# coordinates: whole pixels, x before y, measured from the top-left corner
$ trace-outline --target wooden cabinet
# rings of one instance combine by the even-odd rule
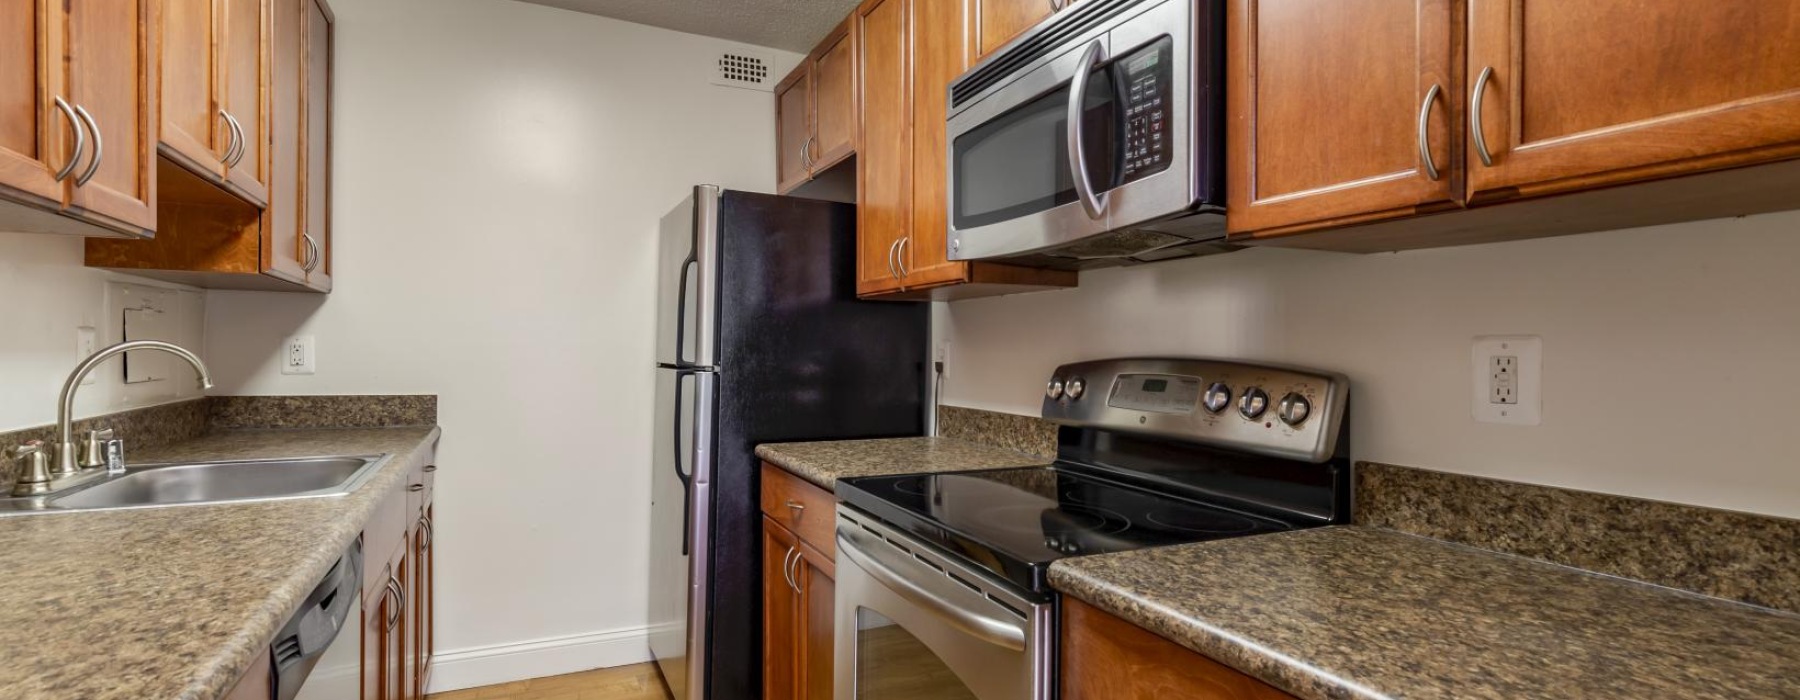
[[[1469,187],[1473,201],[1545,194],[1800,156],[1800,3],[1781,1],[1594,0],[1572,3],[1549,0],[1469,0],[1468,63],[1471,99],[1481,99],[1480,130],[1469,132]],[[1479,158],[1484,144],[1490,159]]]
[[[976,41],[975,56],[977,60],[984,58],[1024,32],[1056,13],[1074,4],[1078,0],[968,0],[974,11],[976,29],[974,33]]]
[[[830,700],[833,696],[835,561],[835,498],[827,491],[766,463],[762,467],[763,554],[763,697],[797,700]]]
[[[1228,6],[1228,227],[1234,233],[1277,230],[1296,225],[1406,215],[1433,208],[1454,207],[1461,195],[1460,127],[1463,103],[1455,71],[1459,48],[1452,31],[1456,20],[1453,0],[1235,0]]]
[[[397,487],[377,508],[363,534],[365,566],[364,583],[364,617],[362,631],[362,700],[420,700],[429,686],[435,643],[435,559],[432,486],[436,466],[425,466],[410,473],[403,487]]]
[[[413,619],[412,634],[414,641],[414,677],[419,698],[429,689],[435,649],[435,551],[433,547],[435,507],[428,502],[415,533],[414,566],[412,570],[411,596],[409,600]]]
[[[332,12],[321,0],[177,0],[195,11],[214,7],[215,22],[235,26],[233,19],[265,28],[266,35],[255,35],[250,27],[220,34],[225,44],[216,51],[248,50],[249,37],[257,38],[256,58],[233,59],[224,76],[209,79],[220,86],[211,98],[183,98],[186,103],[217,102],[237,118],[235,129],[213,110],[211,128],[191,115],[165,133],[164,158],[157,161],[156,178],[162,185],[156,203],[160,229],[154,241],[87,241],[86,265],[209,288],[325,292],[331,289],[330,123]],[[203,168],[205,157],[223,158],[229,150],[236,167]],[[244,131],[246,144],[234,149],[217,135]],[[212,142],[179,134],[212,128]],[[266,207],[245,196],[266,190]],[[201,150],[197,156],[171,144],[171,139]],[[243,18],[255,11],[267,11],[265,20]],[[200,111],[191,106],[170,111],[183,114]],[[268,104],[259,118],[256,104]],[[230,105],[251,103],[241,110]]]
[[[858,153],[858,295],[897,300],[952,299],[1074,286],[1078,278],[1074,272],[1041,270],[981,262],[951,261],[948,257],[947,143],[946,138],[948,84],[969,66],[962,33],[967,5],[957,0],[867,0],[856,13],[861,81],[861,143]]]
[[[856,84],[854,38],[850,21],[846,20],[831,32],[776,88],[778,192],[789,193],[854,154],[856,147]]]
[[[404,621],[406,617],[403,582],[408,578],[409,554],[404,547],[382,561],[380,569],[370,568],[365,550],[365,577],[378,576],[378,595],[365,595],[362,637],[362,700],[410,700],[418,696],[409,694],[414,684],[404,674],[407,637]]]
[[[31,0],[0,0],[0,123],[0,224],[9,230],[97,236],[148,237],[156,230],[155,127],[157,122],[152,33],[146,31],[156,14],[152,0],[122,0],[112,3],[48,3]]]
[[[1179,697],[1188,700],[1293,700],[1291,695],[1069,596],[1063,597],[1060,639],[1060,673],[1061,697],[1065,700],[1148,700]]]
[[[270,0],[165,0],[160,19],[159,74],[161,78],[160,153],[211,182],[221,184],[259,208],[267,203],[266,121],[267,49]]]

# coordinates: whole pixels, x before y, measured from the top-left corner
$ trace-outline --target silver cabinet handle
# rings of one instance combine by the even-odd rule
[[[420,521],[424,537],[422,543],[422,551],[429,551],[434,541],[434,525],[430,516],[423,516]]]
[[[1486,88],[1494,73],[1493,67],[1488,66],[1481,71],[1472,91],[1470,111],[1470,123],[1474,142],[1479,158],[1484,166],[1492,167],[1492,157],[1486,143],[1483,126],[1482,109]]]
[[[910,242],[910,235],[904,237],[899,241],[895,257],[897,266],[899,270],[901,279],[910,275],[910,271],[907,266],[904,256],[907,247]]]
[[[401,595],[399,582],[390,574],[386,588],[394,607],[387,620],[385,626],[387,630],[393,630],[403,616],[403,601]]]
[[[56,173],[54,178],[56,182],[62,182],[71,174],[82,157],[86,144],[86,137],[84,129],[75,112],[62,97],[58,96],[54,98],[55,105],[67,120],[75,138],[74,148],[66,164]]]
[[[812,155],[812,145],[817,138],[813,136],[809,136],[802,144],[802,161],[809,170],[817,164]]]
[[[316,270],[322,260],[322,249],[315,238],[308,233],[302,233],[303,243],[305,246],[305,256],[306,260],[303,264],[304,271],[310,273]]]
[[[1421,163],[1429,179],[1433,181],[1439,180],[1440,174],[1433,160],[1429,142],[1429,116],[1441,90],[1439,84],[1433,84],[1427,93],[1425,97],[1418,116],[1417,132],[1418,146]]]
[[[802,585],[799,567],[804,560],[804,554],[796,545],[795,555],[790,566],[791,572],[789,579],[793,586],[793,590],[798,594],[804,594],[804,586]]]
[[[806,508],[805,504],[792,500],[785,501],[785,506],[795,513],[795,519],[797,520],[804,515]]]
[[[239,134],[235,123],[229,113],[220,107],[218,114],[226,126],[228,133],[228,145],[226,150],[220,158],[221,163],[229,167],[238,148]]]
[[[1068,156],[1076,192],[1084,208],[1091,219],[1099,219],[1104,215],[1107,207],[1107,197],[1105,193],[1096,194],[1088,172],[1084,148],[1082,125],[1085,98],[1092,67],[1107,59],[1105,47],[1097,38],[1087,46],[1077,63],[1075,76],[1071,77],[1066,129]]]
[[[892,277],[898,280],[901,276],[895,266],[895,260],[897,253],[897,249],[899,245],[899,240],[895,240],[890,246],[887,259],[888,268]]]
[[[798,588],[792,576],[792,563],[799,551],[791,545],[784,557],[783,566],[782,564],[784,578],[790,589],[798,592]]]
[[[235,167],[245,153],[245,137],[240,123],[227,111],[221,109],[220,114],[225,120],[231,132],[231,143],[223,160],[224,164],[228,167]]]
[[[247,151],[247,139],[246,134],[239,120],[233,115],[231,119],[233,125],[236,129],[238,142],[238,150],[236,155],[232,160],[230,166],[235,167],[241,162]]]
[[[102,162],[104,156],[103,147],[103,137],[95,119],[91,115],[82,105],[75,105],[75,111],[87,125],[92,134],[94,142],[94,150],[87,169],[77,179],[75,183],[77,187],[83,186],[95,176]]]

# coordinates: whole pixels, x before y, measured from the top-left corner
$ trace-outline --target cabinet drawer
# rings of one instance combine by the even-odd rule
[[[771,520],[793,532],[803,541],[835,560],[835,496],[826,490],[765,461],[762,466],[761,509]]]

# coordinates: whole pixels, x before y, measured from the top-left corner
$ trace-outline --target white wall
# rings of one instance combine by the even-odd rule
[[[437,393],[444,436],[439,477],[439,649],[450,655],[437,673],[438,689],[556,671],[558,664],[631,662],[644,656],[649,470],[653,366],[653,239],[658,219],[699,183],[768,191],[775,185],[772,95],[708,85],[712,58],[727,42],[526,4],[488,0],[332,0],[337,19],[334,156],[335,291],[327,297],[214,292],[208,302],[208,344],[224,394]],[[279,376],[276,351],[286,336],[317,335],[317,375]],[[799,61],[796,55],[773,51],[777,76]]]
[[[56,403],[63,381],[84,356],[77,346],[77,328],[94,327],[98,348],[120,341],[117,311],[121,288],[108,289],[108,281],[121,281],[165,299],[165,332],[154,336],[197,351],[201,349],[204,296],[201,292],[148,282],[83,267],[84,247],[82,238],[26,233],[0,233],[0,432],[52,423],[57,419]],[[145,358],[164,366],[168,380],[126,386],[118,359],[94,369],[89,384],[77,391],[76,416],[81,417],[194,398],[202,394],[184,363],[177,370],[174,358],[161,354]]]
[[[1792,395],[1800,384],[1800,211],[1777,214],[1482,246],[1364,256],[1268,249],[1135,268],[1085,272],[1078,289],[938,305],[934,319],[939,340],[948,344],[944,403],[1036,416],[1044,381],[1063,362],[1137,353],[1247,358],[1315,366],[1344,372],[1352,378],[1353,451],[1356,458],[1520,481],[1800,518],[1800,457],[1794,442],[1800,411]],[[1476,424],[1471,417],[1470,338],[1490,334],[1540,335],[1544,343],[1544,422],[1534,427]]]

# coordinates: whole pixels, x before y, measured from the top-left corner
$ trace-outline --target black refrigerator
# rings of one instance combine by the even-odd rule
[[[855,292],[857,245],[853,205],[726,190],[704,184],[661,220],[659,239],[656,424],[653,452],[650,609],[651,652],[677,700],[737,700],[761,695],[761,639],[759,473],[754,446],[767,442],[921,435],[925,425],[929,312],[926,304],[858,301]]]

